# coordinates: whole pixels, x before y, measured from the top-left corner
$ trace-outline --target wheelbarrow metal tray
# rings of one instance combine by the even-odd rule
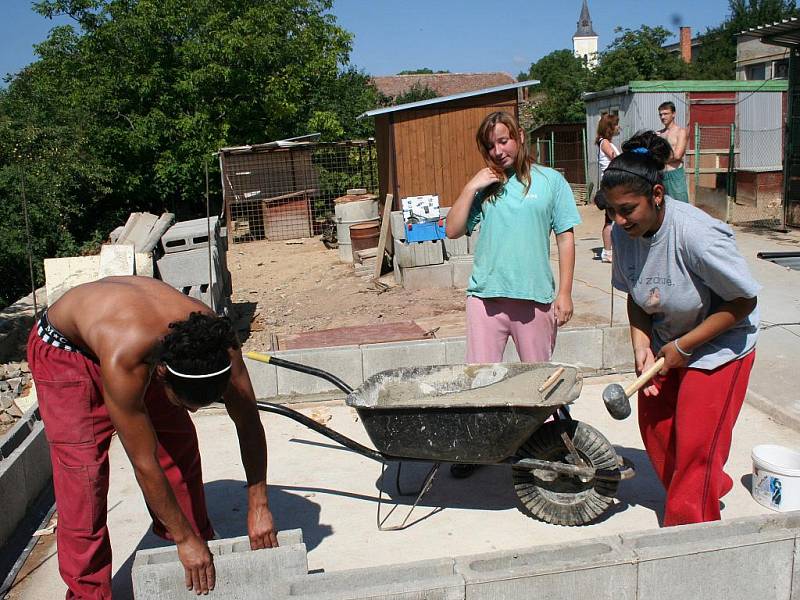
[[[576,367],[551,363],[516,363],[511,364],[453,365],[397,368],[373,375],[347,397],[347,404],[355,408],[375,448],[388,457],[448,462],[495,463],[510,457],[558,407],[572,402],[579,396],[582,385],[582,376]],[[538,390],[560,366],[564,369],[557,379],[543,391]]]

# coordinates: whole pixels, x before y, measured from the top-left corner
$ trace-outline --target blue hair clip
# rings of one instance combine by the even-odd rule
[[[644,147],[638,147],[631,150],[632,153],[644,155],[649,155],[651,154],[650,150]]]

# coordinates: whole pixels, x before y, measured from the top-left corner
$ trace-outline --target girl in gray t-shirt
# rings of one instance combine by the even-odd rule
[[[732,431],[745,395],[754,358],[758,324],[757,293],[760,287],[750,274],[729,227],[691,205],[678,202],[665,195],[661,170],[671,151],[668,142],[651,131],[638,133],[623,145],[621,154],[608,165],[602,183],[609,218],[613,219],[613,286],[628,294],[627,306],[637,373],[644,371],[663,355],[665,363],[658,376],[638,394],[639,426],[648,455],[667,492],[663,524],[667,526],[720,519],[719,499],[731,490],[734,481],[722,470],[729,454]]]

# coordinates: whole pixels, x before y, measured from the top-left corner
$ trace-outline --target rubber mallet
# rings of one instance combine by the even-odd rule
[[[622,420],[628,417],[631,413],[631,408],[629,397],[635,393],[642,387],[649,382],[652,377],[663,367],[665,357],[661,357],[648,369],[641,374],[637,379],[624,389],[619,383],[610,384],[603,390],[602,397],[609,414],[615,419]]]

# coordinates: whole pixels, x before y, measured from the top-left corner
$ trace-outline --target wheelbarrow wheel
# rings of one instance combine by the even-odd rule
[[[557,525],[575,526],[589,523],[604,513],[613,501],[619,481],[593,479],[585,482],[576,477],[536,469],[514,468],[512,472],[515,489],[523,506],[534,518]],[[599,431],[584,423],[573,420],[567,421],[557,420],[543,424],[516,453],[517,458],[532,458],[553,462],[574,463],[573,459],[561,436],[563,431],[569,435],[578,454],[586,464],[598,469],[619,469],[616,452],[611,444]]]

